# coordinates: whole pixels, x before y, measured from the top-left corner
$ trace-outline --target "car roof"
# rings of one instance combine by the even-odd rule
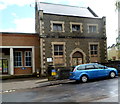
[[[87,64],[83,64],[76,66],[76,67],[89,65],[96,65],[97,64],[98,66],[98,63],[89,63]]]

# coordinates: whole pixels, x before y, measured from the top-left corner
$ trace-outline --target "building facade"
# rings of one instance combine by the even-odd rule
[[[36,7],[35,11],[36,15],[35,17],[36,23],[35,28],[36,26],[36,32],[39,34],[40,38],[40,51],[41,71],[43,75],[46,71],[46,70],[49,65],[53,65],[55,67],[67,67],[74,66],[80,64],[95,62],[99,62],[99,63],[108,61],[107,60],[107,56],[106,33],[106,19],[105,17],[99,18],[89,7],[87,8],[83,8],[71,6],[55,4],[43,3],[36,3]]]
[[[4,74],[15,75],[22,75],[31,74],[35,73],[37,69],[40,69],[40,65],[39,56],[40,52],[39,43],[39,39],[38,34],[26,33],[11,33],[3,32],[1,33],[0,34],[0,65],[0,73]]]
[[[118,47],[116,44],[112,44],[114,45],[108,47],[107,51],[108,55],[108,60],[114,61],[117,60],[117,61],[120,60],[120,55]]]
[[[35,10],[35,27],[36,33],[14,33],[2,32],[0,35],[0,41],[1,39],[0,48],[0,73],[5,74],[16,75],[31,74],[35,73],[39,71],[43,75],[47,73],[47,71],[48,67],[52,65],[56,68],[61,67],[69,67],[81,64],[94,62],[103,63],[107,61],[107,50],[106,39],[107,41],[106,34],[106,18],[104,17],[101,18],[96,15],[89,7],[87,8],[85,7],[83,8],[72,6],[56,4],[44,3],[36,3]]]

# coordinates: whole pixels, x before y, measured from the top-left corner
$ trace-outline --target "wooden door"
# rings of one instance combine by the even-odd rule
[[[83,64],[83,55],[79,52],[75,52],[72,57],[72,66],[74,66],[78,65]]]

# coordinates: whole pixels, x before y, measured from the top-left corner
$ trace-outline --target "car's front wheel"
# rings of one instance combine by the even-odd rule
[[[114,72],[110,72],[109,76],[110,78],[114,78],[116,75],[116,73]]]
[[[84,76],[81,76],[81,82],[86,83],[88,81],[88,77],[86,75],[82,75]]]

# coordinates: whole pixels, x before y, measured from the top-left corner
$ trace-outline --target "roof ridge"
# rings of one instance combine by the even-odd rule
[[[37,2],[40,3],[48,4],[57,5],[66,6],[79,8],[89,8],[87,7],[82,7],[70,5],[64,4],[58,4],[45,2]]]

